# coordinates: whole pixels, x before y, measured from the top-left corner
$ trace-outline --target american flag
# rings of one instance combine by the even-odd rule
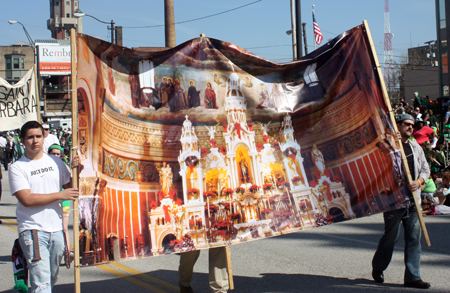
[[[317,45],[320,45],[323,39],[323,36],[320,30],[319,26],[316,21],[314,11],[313,12],[313,23],[314,31],[315,41]]]

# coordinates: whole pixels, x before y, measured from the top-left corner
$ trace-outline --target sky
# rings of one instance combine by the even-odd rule
[[[288,62],[292,60],[292,37],[285,33],[291,29],[290,0],[229,0],[225,1],[197,0],[174,0],[175,22],[184,22],[176,25],[176,41],[177,45],[204,34],[208,37],[233,43],[257,55],[274,62]],[[312,6],[315,5],[315,16],[324,37],[323,45],[327,41],[367,20],[381,67],[383,67],[384,39],[384,0],[301,0],[301,8],[302,22],[306,23],[306,34],[309,53],[314,50],[314,41],[312,21]],[[120,1],[80,0],[79,5],[83,12],[106,22],[114,21],[116,25],[123,26],[123,45],[128,48],[143,46],[157,47],[165,45],[164,26],[149,28],[131,28],[134,27],[164,25],[164,0],[141,1],[135,0]],[[393,54],[397,61],[411,47],[424,46],[424,42],[436,40],[436,22],[435,1],[413,0],[391,0],[389,4]],[[0,13],[0,46],[8,46],[18,41],[27,41],[25,34],[20,24],[9,25],[8,20],[14,20],[22,22],[33,39],[47,39],[52,36],[47,27],[47,21],[50,17],[49,0],[1,0],[2,6]],[[83,33],[105,40],[110,41],[110,33],[106,25],[86,16],[83,19]],[[185,22],[198,18],[204,18],[196,21]]]

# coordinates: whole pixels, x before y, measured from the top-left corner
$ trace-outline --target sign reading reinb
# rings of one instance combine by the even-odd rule
[[[71,49],[69,45],[65,46],[59,46],[51,45],[47,46],[43,45],[38,45],[39,57],[39,69],[40,75],[71,75]]]

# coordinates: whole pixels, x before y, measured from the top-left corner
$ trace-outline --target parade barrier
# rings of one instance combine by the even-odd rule
[[[288,63],[274,63],[257,56],[233,44],[205,37],[190,40],[172,49],[155,52],[140,51],[117,46],[80,33],[76,39],[77,75],[73,85],[78,97],[78,149],[84,168],[79,179],[80,197],[76,205],[75,239],[80,239],[75,266],[92,265],[236,244],[308,229],[405,207],[410,204],[405,183],[406,175],[402,166],[402,150],[368,27],[366,22],[340,35],[300,60]]]

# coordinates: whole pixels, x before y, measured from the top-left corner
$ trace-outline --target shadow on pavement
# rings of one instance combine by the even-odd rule
[[[0,206],[15,206],[18,204],[12,203],[0,203]]]
[[[391,284],[387,283],[379,284],[367,279],[352,279],[327,276],[308,275],[298,274],[261,274],[261,278],[234,276],[234,281],[235,289],[228,293],[238,293],[242,292],[249,293],[272,292],[336,292],[349,293],[358,292],[370,293],[391,291],[394,292],[417,292],[418,289],[406,288],[401,284]],[[121,278],[115,279],[92,282],[82,282],[81,287],[81,292],[153,292]],[[210,292],[208,284],[208,275],[203,273],[195,273],[191,284],[195,292]],[[178,280],[178,272],[174,271],[161,270],[148,273],[148,275],[164,280],[165,279]],[[55,285],[54,292],[74,291],[74,284]],[[143,281],[167,292],[176,292],[161,286],[151,283],[138,275],[132,277]],[[438,292],[431,289],[426,292]],[[169,282],[174,285],[175,282]]]
[[[12,261],[11,255],[6,255],[4,256],[0,256],[0,262],[2,262],[11,263]],[[11,266],[11,273],[12,271],[12,264]],[[11,246],[11,251],[12,249],[12,244]]]
[[[398,292],[417,292],[417,289],[410,288],[406,288],[401,284],[393,284],[387,283],[379,284],[367,279],[353,279],[324,276],[301,274],[262,274],[260,278],[248,277],[234,276],[234,281],[235,289],[228,293],[239,293],[282,292],[291,293],[304,292],[329,292],[354,293],[359,292],[370,293],[387,292],[385,291]],[[85,282],[81,282],[81,292],[154,292],[153,290],[136,285],[136,281],[124,278],[114,278],[108,280]],[[208,279],[208,275],[204,273],[195,273],[192,280],[191,284],[195,292],[209,292]],[[170,282],[173,286],[178,280],[178,271],[159,270],[150,272],[147,275],[163,280],[173,280]],[[131,276],[134,280],[139,280],[166,292],[177,292],[163,286],[152,283],[144,278],[140,275]],[[74,284],[56,284],[52,292],[74,292]],[[434,290],[431,288],[426,292],[443,292]],[[16,292],[12,290],[2,292]]]
[[[5,216],[0,216],[0,219],[9,219],[16,220],[17,218],[18,217],[12,216],[9,217]]]

